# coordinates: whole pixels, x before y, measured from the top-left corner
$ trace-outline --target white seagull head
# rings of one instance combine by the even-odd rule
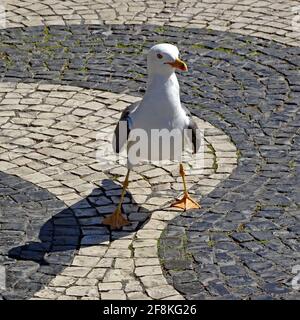
[[[176,70],[174,69],[179,69],[183,71],[187,71],[187,66],[184,62],[179,59],[179,52],[178,48],[174,45],[166,43],[161,43],[163,44],[158,44],[154,46],[149,50],[147,58],[148,68],[148,72],[153,75],[156,74],[169,76]]]

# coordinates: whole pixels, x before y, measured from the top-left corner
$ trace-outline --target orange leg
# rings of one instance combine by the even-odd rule
[[[130,223],[123,215],[121,211],[121,209],[124,197],[126,192],[126,188],[127,188],[129,183],[128,182],[130,170],[128,170],[127,173],[125,180],[123,184],[123,187],[120,201],[116,209],[113,214],[110,215],[103,220],[103,224],[108,225],[112,228],[110,229],[119,229],[124,226],[129,225]]]
[[[175,202],[170,206],[182,209],[185,211],[189,209],[195,209],[200,208],[200,206],[196,201],[192,199],[188,193],[186,185],[184,168],[183,167],[182,162],[180,165],[180,174],[183,180],[184,189],[184,193],[183,198]]]

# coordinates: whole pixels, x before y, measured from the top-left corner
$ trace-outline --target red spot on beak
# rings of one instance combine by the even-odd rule
[[[177,58],[174,62],[167,62],[167,64],[168,64],[175,68],[183,71],[187,71],[188,69],[186,63],[181,60]]]

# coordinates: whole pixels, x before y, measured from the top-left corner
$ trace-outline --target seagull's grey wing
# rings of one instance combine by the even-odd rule
[[[114,133],[113,143],[113,147],[115,152],[118,153],[122,150],[123,146],[125,145],[132,127],[130,115],[134,112],[139,105],[139,102],[135,102],[127,107],[125,109],[122,113],[118,123],[117,124]]]
[[[194,120],[193,120],[191,112],[183,105],[182,106],[189,120],[189,123],[187,129],[191,130],[191,132],[188,132],[187,136],[192,144],[193,148],[193,153],[197,153],[201,145],[201,141],[200,132],[198,127]]]

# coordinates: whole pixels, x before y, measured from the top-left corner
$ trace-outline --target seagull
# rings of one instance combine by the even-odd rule
[[[129,156],[130,150],[134,148],[134,144],[131,140],[135,130],[141,129],[146,133],[147,137],[151,137],[151,133],[154,129],[162,130],[177,131],[182,135],[185,129],[189,129],[191,133],[188,137],[193,147],[193,153],[197,152],[200,140],[197,134],[197,126],[193,120],[189,111],[181,104],[179,84],[176,75],[175,70],[188,71],[186,63],[179,59],[179,49],[174,45],[166,43],[154,45],[149,51],[147,57],[147,66],[148,74],[147,89],[141,101],[129,105],[122,113],[119,121],[116,126],[114,133],[113,145],[115,153],[120,153],[125,146],[127,147],[127,173],[123,185],[120,201],[114,213],[106,217],[103,221],[104,224],[110,226],[111,229],[118,229],[130,223],[122,213],[122,204],[128,187],[130,171],[136,163],[133,164]],[[184,210],[200,208],[200,205],[194,200],[190,196],[187,189],[184,168],[181,161],[179,164],[179,172],[182,178],[184,191],[183,197],[170,206]],[[166,149],[164,145],[160,148],[157,144],[152,144],[151,147],[155,152],[147,155],[148,160],[160,158],[162,151]]]

